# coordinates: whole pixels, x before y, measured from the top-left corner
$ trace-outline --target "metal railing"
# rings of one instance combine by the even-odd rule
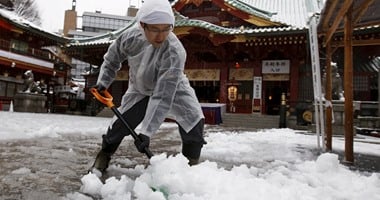
[[[0,49],[10,52],[27,56],[29,56],[37,58],[48,61],[54,61],[56,58],[53,54],[49,53],[49,52],[34,48],[30,48],[28,47],[26,51],[15,49],[17,48],[12,48],[11,42],[7,40],[1,39],[0,40]]]

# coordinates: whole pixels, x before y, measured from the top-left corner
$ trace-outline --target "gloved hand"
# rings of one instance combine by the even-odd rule
[[[137,149],[140,153],[145,153],[145,150],[143,150],[147,147],[149,147],[150,141],[150,137],[143,134],[138,134],[138,138],[141,140],[135,140],[134,143]]]
[[[102,94],[103,94],[103,93],[107,88],[104,86],[100,84],[98,84],[91,87],[92,88],[98,89],[97,90],[98,92]]]

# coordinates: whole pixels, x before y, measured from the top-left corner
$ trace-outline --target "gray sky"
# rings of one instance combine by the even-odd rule
[[[45,29],[49,31],[55,32],[61,29],[63,29],[64,15],[65,10],[71,9],[72,5],[72,0],[35,0],[41,16],[42,25],[41,26]],[[140,0],[76,0],[76,8],[78,16],[81,16],[85,11],[92,12],[98,10],[105,14],[126,15],[129,4],[134,5],[138,7],[141,5]]]

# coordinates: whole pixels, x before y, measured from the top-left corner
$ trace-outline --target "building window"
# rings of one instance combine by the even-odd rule
[[[12,39],[10,45],[11,45],[11,49],[16,51],[17,52],[27,52],[28,48],[28,44],[24,42]]]

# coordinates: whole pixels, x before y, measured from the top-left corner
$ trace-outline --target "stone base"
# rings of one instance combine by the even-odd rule
[[[21,92],[16,94],[14,97],[14,111],[17,112],[26,112],[43,113],[47,112],[45,106],[47,98],[44,94],[25,93]]]

